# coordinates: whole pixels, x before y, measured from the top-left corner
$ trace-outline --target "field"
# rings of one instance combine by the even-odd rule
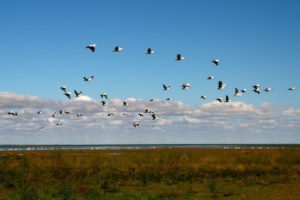
[[[300,148],[288,148],[286,149],[167,149],[131,150],[78,150],[34,151],[0,152],[0,199],[19,199],[23,200],[36,199],[105,199],[109,200],[120,199],[149,199],[153,200],[182,199],[270,199],[300,199]]]

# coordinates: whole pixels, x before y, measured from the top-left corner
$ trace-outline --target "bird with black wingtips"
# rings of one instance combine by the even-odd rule
[[[260,85],[258,84],[251,86],[253,87],[253,91],[258,94],[260,94]]]
[[[206,79],[209,80],[213,80],[214,78],[214,76],[210,76]]]
[[[102,105],[103,106],[107,106],[107,102],[103,101],[101,101]]]
[[[42,112],[40,109],[37,113],[37,114],[41,114]]]
[[[219,64],[219,59],[217,58],[211,61],[211,62],[215,64],[217,67]]]
[[[77,117],[82,117],[84,115],[81,113],[77,113],[77,115],[76,113]]]
[[[203,94],[200,98],[204,100],[208,97],[205,96]]]
[[[226,86],[226,84],[221,81],[219,81],[218,84],[218,90],[223,90]]]
[[[163,90],[165,90],[165,91],[170,89],[172,87],[170,85],[166,86],[168,85],[163,84]]]
[[[134,124],[133,122],[133,126],[136,128],[139,127],[139,123],[135,122]]]
[[[231,101],[228,95],[226,95],[225,100],[226,103],[231,102]]]
[[[152,98],[150,98],[149,101],[152,102],[155,100]]]
[[[123,51],[123,48],[122,48],[118,46],[116,46],[113,51],[114,52],[119,52]]]
[[[85,47],[89,49],[94,53],[97,45],[95,44],[90,44]]]
[[[61,86],[60,88],[63,92],[67,92],[67,87],[65,86]]]
[[[68,96],[68,99],[71,99],[71,93],[69,92],[65,92],[64,94],[67,98]]]
[[[60,114],[62,115],[63,114],[63,110],[60,110],[59,113]]]
[[[235,92],[234,96],[241,96],[243,94],[240,93],[238,88],[235,88]]]
[[[138,116],[143,117],[145,116],[141,113],[139,113]]]
[[[104,92],[100,94],[101,98],[103,98],[107,99],[108,97],[107,93],[105,92]]]
[[[83,77],[84,81],[88,82],[89,81],[93,80],[94,78],[94,76],[89,76],[91,77]]]
[[[222,103],[223,102],[223,98],[221,97],[220,97],[216,99],[218,102]]]
[[[71,112],[67,110],[66,109],[65,114],[69,115],[70,113]]]
[[[157,117],[158,116],[154,113],[150,116],[152,116],[152,120],[155,120]]]
[[[145,113],[151,113],[153,112],[149,109],[145,109]]]
[[[189,84],[191,83],[183,83],[185,84],[181,84],[183,85],[181,86],[183,90],[185,90],[189,89],[191,85]]]
[[[109,117],[114,115],[114,113],[108,113],[107,117],[108,116]]]
[[[52,118],[55,118],[56,114],[56,112],[53,112],[51,115]]]
[[[176,59],[176,61],[181,61],[185,59],[181,54],[177,54]]]
[[[150,55],[155,53],[154,52],[150,47],[149,49],[148,47],[147,52],[146,54]]]
[[[74,90],[75,96],[78,97],[82,95],[82,91],[78,92],[79,91]]]
[[[241,90],[242,93],[246,93],[247,89],[245,88]]]
[[[287,89],[290,91],[295,91],[296,89],[296,87],[294,86]]]
[[[128,102],[124,101],[123,102],[123,106],[127,106],[128,104]]]
[[[265,88],[264,90],[265,92],[269,92],[273,89],[269,87],[267,88]]]
[[[56,125],[58,126],[62,126],[63,124],[63,122],[61,121],[59,122],[57,122]]]
[[[20,114],[18,112],[10,111],[9,110],[8,115],[17,116]]]

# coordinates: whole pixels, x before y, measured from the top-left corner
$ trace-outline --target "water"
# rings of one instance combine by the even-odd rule
[[[0,151],[29,150],[92,150],[115,149],[145,149],[168,148],[193,148],[214,149],[276,149],[281,148],[300,147],[300,144],[128,144],[124,144],[120,145],[116,144],[117,145],[0,145]]]

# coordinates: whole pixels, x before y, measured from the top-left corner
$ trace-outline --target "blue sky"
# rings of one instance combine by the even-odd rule
[[[296,109],[300,107],[300,93],[286,91],[291,85],[300,89],[300,63],[299,59],[300,45],[300,1],[295,1],[185,1],[122,1],[1,1],[0,14],[1,35],[0,40],[0,92],[9,92],[20,94],[37,96],[41,98],[62,101],[66,99],[58,88],[65,84],[69,90],[82,90],[84,94],[99,101],[101,92],[107,92],[111,98],[125,99],[130,97],[146,99],[153,98],[163,99],[170,97],[191,106],[196,106],[201,103],[200,96],[205,94],[211,102],[216,98],[228,94],[233,98],[234,87],[251,89],[252,85],[259,83],[263,88],[272,87],[273,91],[267,94],[257,95],[250,91],[237,100],[258,106],[265,102],[286,108],[292,107]],[[228,85],[224,91],[216,90],[218,79],[223,81]],[[84,47],[92,42],[99,46],[94,54]],[[192,85],[189,91],[182,91],[179,85],[187,81]],[[94,75],[96,79],[88,83],[83,82],[82,76]],[[118,54],[111,52],[116,45],[123,47],[125,51]],[[180,63],[175,61],[176,53],[181,53],[186,59]],[[144,55],[148,47],[154,48],[155,54],[150,56]],[[172,85],[171,91],[162,91],[162,83]],[[210,61],[215,58],[220,58],[220,66],[214,66]],[[210,75],[214,75],[216,80],[210,81],[205,79]]]

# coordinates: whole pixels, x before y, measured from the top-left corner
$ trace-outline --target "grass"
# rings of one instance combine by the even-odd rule
[[[237,150],[231,149],[164,149],[130,150],[73,150],[6,152],[0,152],[0,195],[0,200],[13,199],[29,200],[34,199],[65,199],[81,200],[105,199],[109,200],[122,199],[159,200],[176,199],[286,199],[300,199],[300,148],[290,148],[288,149],[241,149]]]

